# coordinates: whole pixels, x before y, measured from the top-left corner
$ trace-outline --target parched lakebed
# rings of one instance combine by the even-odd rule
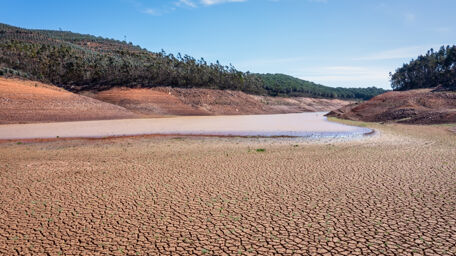
[[[346,140],[332,139],[312,140],[297,138],[227,138],[223,137],[143,136],[96,140],[84,139],[45,141],[19,141],[0,144],[0,255],[456,255],[456,136],[443,127],[366,124],[379,132],[377,136]]]

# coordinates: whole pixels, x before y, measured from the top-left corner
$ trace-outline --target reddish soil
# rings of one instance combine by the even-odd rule
[[[204,109],[184,103],[177,95],[172,93],[173,90],[166,91],[166,88],[156,89],[139,89],[119,88],[115,88],[106,91],[102,91],[94,94],[87,94],[87,95],[99,100],[124,107],[127,109],[140,113],[145,114],[178,115],[208,115],[211,113]]]
[[[267,114],[294,113],[312,111],[328,111],[339,108],[350,103],[347,101],[298,97],[294,98],[271,97],[250,95],[239,91],[221,90],[199,89],[194,88],[190,89],[163,87],[146,89],[116,88],[88,95],[96,99],[118,105],[135,112],[147,115],[153,114],[170,115],[225,115],[248,114]]]
[[[350,103],[349,101],[310,98],[292,98],[270,97],[250,95],[239,91],[200,89],[189,89],[161,87],[146,89],[116,88],[99,92],[85,92],[81,94],[72,93],[55,86],[33,81],[14,79],[8,79],[0,77],[0,124],[40,122],[71,121],[134,118],[147,117],[159,117],[173,115],[226,115],[294,113],[314,111],[328,111],[339,108]]]
[[[114,119],[139,117],[138,115],[131,112],[122,107],[99,101],[94,99],[69,92],[54,86],[32,81],[27,81],[16,79],[7,79],[0,77],[0,124],[30,122],[72,121],[81,120]]]
[[[375,97],[368,101],[361,103],[356,103],[345,106],[337,110],[331,112],[327,115],[340,118],[359,121],[376,122],[393,122],[413,124],[427,124],[450,123],[456,122],[456,92],[434,91],[431,89],[418,89],[420,90],[398,91],[388,92]]]

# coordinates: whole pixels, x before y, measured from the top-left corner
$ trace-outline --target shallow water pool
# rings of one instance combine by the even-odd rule
[[[372,131],[367,128],[357,127],[326,121],[325,112],[310,112],[306,113],[265,115],[214,116],[194,116],[161,118],[110,120],[47,123],[0,125],[0,139],[24,139],[78,137],[100,137],[157,134],[200,135],[241,136],[263,136],[267,137],[274,136],[319,137],[339,137],[360,136]]]

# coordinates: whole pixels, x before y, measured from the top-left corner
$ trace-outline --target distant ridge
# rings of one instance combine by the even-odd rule
[[[283,74],[258,74],[264,83],[264,88],[268,91],[269,95],[276,96],[288,96],[311,97],[329,98],[352,99],[360,99],[367,100],[375,96],[387,92],[383,89],[374,87],[362,88],[345,88],[337,87],[337,88],[325,86]]]
[[[100,91],[110,89],[117,86],[147,88],[161,86],[167,86],[185,88],[199,88],[239,90],[250,94],[278,96],[301,96],[323,98],[354,99],[368,99],[386,91],[376,88],[332,88],[280,74],[256,74],[239,71],[232,66],[224,66],[219,63],[208,63],[203,59],[197,60],[190,56],[178,54],[176,56],[162,52],[155,53],[123,41],[64,31],[24,29],[0,23],[0,75],[21,77],[53,84],[73,92],[88,91]]]

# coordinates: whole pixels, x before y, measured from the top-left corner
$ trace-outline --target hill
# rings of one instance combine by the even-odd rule
[[[191,56],[178,54],[168,54],[163,51],[157,53],[151,52],[127,42],[64,31],[24,29],[0,23],[0,75],[9,76],[16,76],[53,84],[73,92],[107,90],[118,86],[149,88],[160,86],[167,86],[183,88],[202,88],[241,91],[251,94],[278,96],[298,96],[345,99],[367,99],[384,91],[375,88],[357,89],[331,88],[284,75],[276,74],[261,75],[238,71],[235,67],[221,65],[218,61],[214,63],[208,63],[203,59],[197,60]]]
[[[390,74],[391,78],[391,85],[394,90],[405,90],[425,88],[431,88],[439,86],[442,88],[449,90],[456,90],[456,45],[452,46],[443,46],[437,51],[431,49],[424,55],[422,55],[398,68],[394,74]]]
[[[264,88],[268,91],[269,95],[276,96],[292,96],[309,97],[328,98],[351,99],[358,99],[367,100],[375,96],[387,92],[384,89],[372,87],[366,88],[343,88],[339,87],[337,88],[325,86],[283,74],[256,74],[262,79]]]
[[[56,86],[28,80],[7,78],[0,77],[0,124],[92,120],[155,117],[161,117],[179,115],[221,115],[294,113],[312,111],[328,111],[339,108],[351,102],[337,99],[325,99],[298,97],[289,98],[253,95],[239,91],[196,88],[174,88],[170,87],[136,88],[117,87],[102,91],[86,91],[78,93],[70,92]]]
[[[417,58],[397,69],[395,73],[391,74],[391,85],[394,91],[385,93],[377,96],[365,102],[348,105],[329,113],[328,116],[332,116],[346,119],[373,122],[394,122],[414,124],[428,124],[451,123],[456,122],[456,46],[442,46],[439,51],[429,50],[425,55],[421,55]]]
[[[415,89],[417,90],[397,91],[388,92],[361,103],[356,103],[345,106],[328,114],[330,116],[346,119],[361,121],[376,122],[393,122],[413,124],[427,124],[456,123],[456,92],[434,90],[432,89]]]
[[[197,60],[189,56],[174,55],[163,52],[154,53],[128,43],[89,35],[84,35],[65,31],[35,30],[24,29],[2,24],[0,24],[0,66],[3,74],[12,74],[31,79],[54,84],[74,92],[89,90],[105,90],[116,86],[139,87],[172,86],[186,88],[196,87],[201,88],[226,89],[241,90],[245,92],[258,94],[265,93],[261,85],[261,80],[255,75],[241,72],[230,66],[223,66],[219,63],[209,64],[203,59]]]

